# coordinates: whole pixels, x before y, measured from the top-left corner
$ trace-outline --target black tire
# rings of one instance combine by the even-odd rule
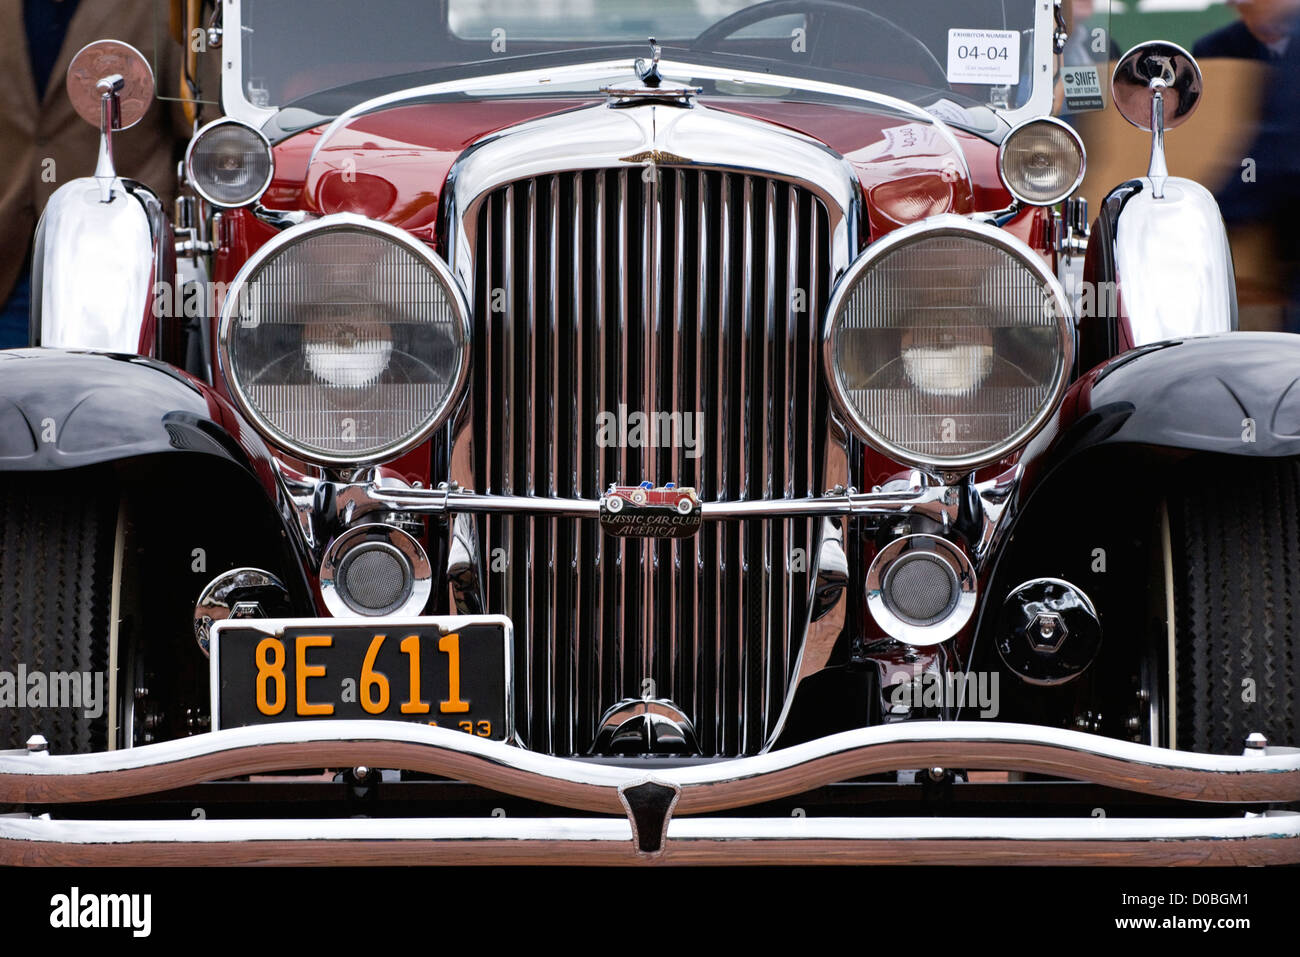
[[[48,475],[0,474],[0,672],[8,672],[15,684],[20,665],[28,673],[88,673],[101,684],[99,716],[88,717],[89,708],[0,706],[0,748],[22,747],[32,734],[43,734],[54,753],[101,751],[107,747],[109,626],[117,518],[117,503],[93,480]]]
[[[1177,748],[1219,754],[1241,754],[1247,734],[1260,731],[1275,745],[1300,746],[1300,462],[1240,459],[1216,462],[1188,474],[1187,489],[1169,500],[1176,644]]]

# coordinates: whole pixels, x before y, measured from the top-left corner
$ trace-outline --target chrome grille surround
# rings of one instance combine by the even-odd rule
[[[475,491],[543,498],[597,498],[609,483],[668,482],[696,486],[703,501],[772,500],[818,495],[826,489],[829,403],[820,371],[820,334],[830,290],[857,249],[858,191],[848,163],[814,141],[763,123],[696,106],[650,104],[582,109],[517,126],[471,148],[453,170],[446,202],[448,259],[473,304],[473,386],[452,449],[452,480]],[[807,626],[824,522],[810,518],[720,522],[683,541],[615,541],[591,519],[496,515],[452,520],[451,590],[457,608],[505,613],[516,625],[517,731],[527,747],[554,754],[585,754],[603,711],[621,699],[650,695],[674,700],[693,720],[705,755],[757,753],[777,730]],[[601,447],[595,415],[639,412],[696,414],[696,447]],[[764,169],[737,163],[759,155]],[[803,289],[802,313],[791,290]]]

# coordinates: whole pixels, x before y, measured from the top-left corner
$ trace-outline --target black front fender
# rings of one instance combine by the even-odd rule
[[[123,481],[137,489],[142,501],[199,527],[243,528],[246,537],[270,542],[292,555],[287,583],[304,609],[312,608],[311,563],[290,502],[279,483],[271,450],[225,399],[207,385],[165,363],[138,356],[49,349],[0,350],[0,473],[88,470],[101,465],[115,468]]]
[[[1026,488],[1039,484],[1052,472],[1083,453],[1103,446],[1124,444],[1181,452],[1277,458],[1300,455],[1300,336],[1281,333],[1227,333],[1156,344],[1127,352],[1089,371],[1071,387],[1054,422],[1030,444],[1024,455]]]
[[[0,471],[47,471],[79,468],[163,453],[189,453],[219,458],[252,474],[272,498],[277,490],[272,455],[257,433],[210,387],[162,362],[138,356],[46,349],[0,351]]]

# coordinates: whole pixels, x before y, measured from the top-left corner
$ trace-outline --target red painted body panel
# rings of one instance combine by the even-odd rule
[[[310,155],[320,142],[323,126],[296,135],[275,146],[276,171],[263,203],[274,209],[307,209],[322,213],[355,212],[402,227],[429,243],[437,243],[437,212],[450,168],[464,150],[484,137],[520,122],[600,103],[599,99],[583,97],[404,105],[356,119],[339,130],[311,164]],[[864,236],[874,239],[911,220],[889,216],[880,189],[899,183],[932,193],[937,202],[922,215],[948,211],[960,213],[1004,208],[1012,203],[996,172],[996,147],[972,134],[955,131],[966,163],[926,124],[880,113],[863,104],[818,105],[774,99],[701,99],[702,105],[767,122],[810,136],[844,156],[859,176],[868,217]],[[1017,222],[1013,228],[1023,239],[1032,235],[1033,224]]]

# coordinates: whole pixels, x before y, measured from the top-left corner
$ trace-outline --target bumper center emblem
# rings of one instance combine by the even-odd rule
[[[600,522],[605,531],[617,537],[662,538],[678,538],[689,537],[698,531],[702,522],[702,506],[694,488],[677,487],[673,483],[657,488],[647,481],[637,486],[623,486],[611,485],[600,501]]]

